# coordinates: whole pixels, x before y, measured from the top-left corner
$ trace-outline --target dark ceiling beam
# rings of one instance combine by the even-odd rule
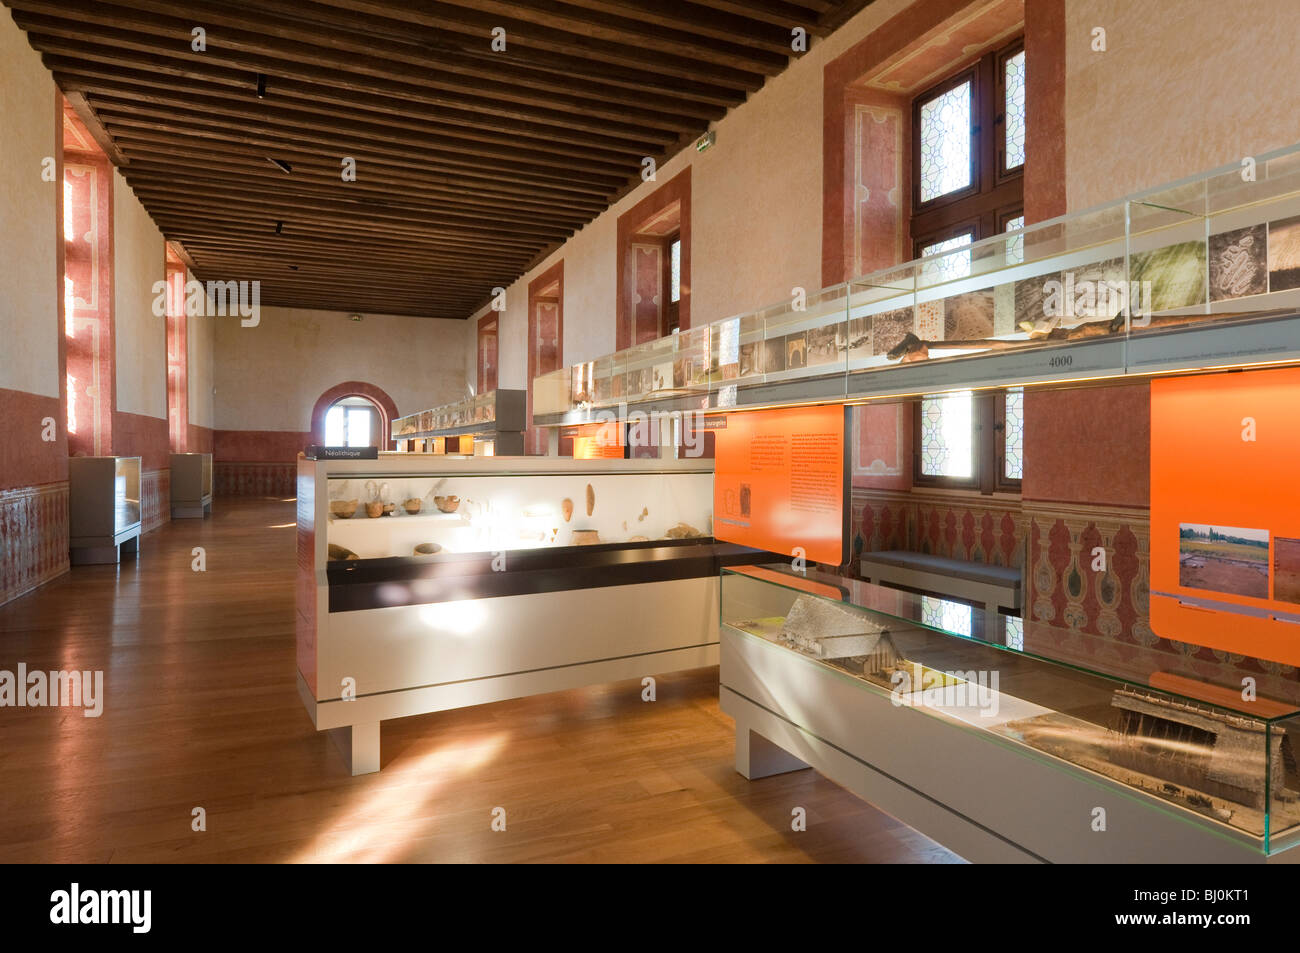
[[[39,52],[88,57],[127,66],[140,62],[128,52],[143,53],[169,62],[183,75],[202,72],[202,67],[219,66],[245,74],[251,99],[257,73],[268,76],[267,93],[272,96],[279,77],[354,92],[370,93],[518,120],[548,122],[552,125],[614,135],[619,132],[630,138],[643,138],[647,128],[670,132],[699,125],[707,120],[630,106],[605,106],[593,100],[563,100],[514,88],[502,97],[482,93],[478,83],[437,82],[434,78],[416,75],[406,82],[329,65],[305,64],[289,58],[276,58],[209,47],[207,53],[170,56],[160,51],[152,38],[122,30],[96,29],[94,46],[86,43],[85,27],[69,20],[14,11],[15,21],[28,32],[29,43]]]
[[[113,7],[89,0],[13,0],[16,22],[30,33],[76,38],[85,36],[86,22],[96,24],[95,38],[117,49],[129,49],[174,57],[186,57],[266,75],[320,81],[322,71],[331,75],[333,86],[364,89],[376,83],[398,83],[424,91],[437,91],[462,97],[467,104],[493,105],[502,109],[545,108],[559,115],[595,116],[610,121],[631,121],[671,129],[704,121],[723,112],[723,107],[699,103],[689,105],[647,92],[634,101],[631,91],[619,91],[624,101],[616,104],[594,92],[568,93],[501,81],[499,76],[464,76],[449,70],[435,60],[417,66],[371,55],[341,54],[324,47],[267,38],[255,33],[226,29],[209,35],[204,53],[191,52],[189,43],[193,19],[160,18],[150,14],[118,15]],[[76,14],[68,6],[77,4]]]
[[[578,215],[562,218],[543,210],[528,210],[512,207],[508,215],[503,215],[499,209],[489,211],[471,204],[440,199],[431,202],[413,197],[406,198],[394,193],[367,193],[354,190],[351,185],[345,186],[345,198],[339,197],[339,188],[334,186],[312,187],[296,183],[290,186],[264,180],[248,181],[237,177],[197,179],[189,177],[183,170],[174,174],[161,174],[155,171],[133,171],[127,178],[128,183],[137,193],[146,192],[188,193],[218,197],[229,194],[253,197],[281,198],[303,203],[346,201],[347,207],[362,211],[372,208],[422,215],[427,213],[450,212],[482,218],[496,217],[513,222],[541,225],[558,225],[570,231],[582,222]]]
[[[127,161],[83,94],[74,93],[66,95],[67,101],[90,135],[113,164],[120,167],[126,165]]]
[[[133,167],[169,173],[176,172],[202,179],[238,177],[271,178],[288,186],[289,180],[342,186],[337,163],[295,152],[281,153],[292,161],[293,174],[287,175],[267,161],[263,150],[234,151],[234,145],[224,148],[214,141],[150,135],[147,130],[123,129],[117,141]],[[585,222],[608,206],[603,196],[541,191],[509,181],[497,181],[442,174],[413,173],[406,169],[377,165],[348,185],[387,187],[395,194],[445,196],[448,192],[457,194],[463,201],[479,203],[488,208],[520,207],[552,210],[561,214],[586,213]]]
[[[524,3],[505,0],[448,0],[443,6],[483,14],[498,24],[514,23],[519,25],[507,28],[507,36],[513,30],[528,35],[538,28],[555,28],[568,34],[586,37],[605,44],[618,44],[673,56],[683,55],[739,70],[770,76],[780,72],[788,65],[787,51],[764,50],[737,42],[735,35],[717,34],[703,36],[699,31],[666,26],[651,18],[634,19],[602,6],[581,6],[555,0],[528,0]]]
[[[302,162],[328,166],[336,174],[342,170],[339,155],[322,155],[319,149],[258,136],[233,136],[222,129],[177,119],[164,124],[154,125],[111,113],[106,113],[101,117],[129,159],[134,159],[133,143],[184,144],[187,148],[205,146],[207,150],[225,152],[266,161],[276,158],[288,161],[295,170]],[[602,184],[591,185],[576,177],[567,181],[559,177],[513,170],[494,176],[488,171],[470,166],[444,166],[430,162],[397,161],[381,156],[370,156],[365,164],[376,170],[425,176],[450,182],[457,181],[471,185],[496,186],[505,181],[512,190],[523,193],[536,192],[604,199],[613,188]]]
[[[381,156],[400,161],[432,158],[452,166],[464,166],[470,169],[494,169],[511,170],[523,165],[547,172],[553,169],[567,171],[570,177],[575,173],[587,173],[607,180],[611,190],[626,180],[630,171],[640,169],[640,161],[606,162],[561,157],[514,148],[468,143],[448,142],[447,138],[416,134],[395,138],[379,126],[370,131],[359,125],[340,126],[327,122],[315,122],[268,110],[256,117],[217,106],[188,114],[185,118],[194,118],[197,126],[217,129],[234,127],[249,133],[319,146],[340,161],[345,155],[355,158],[359,165],[368,157]],[[136,117],[162,127],[182,114],[177,109],[96,93],[88,97],[97,114]]]
[[[699,3],[676,0],[664,0],[658,3],[646,3],[639,0],[565,0],[568,5],[595,11],[609,11],[679,30],[687,31],[704,37],[742,43],[787,57],[791,55],[790,32],[783,23],[777,24],[758,18],[712,9]]]
[[[86,77],[126,80],[137,86],[167,88],[183,91],[205,92],[239,101],[256,103],[254,78],[247,72],[156,56],[143,60],[122,55],[111,49],[87,43],[77,53],[45,53],[42,58],[51,72],[75,74]],[[269,92],[274,101],[283,99],[299,107],[304,101],[375,114],[381,122],[403,117],[418,122],[439,123],[467,128],[478,128],[489,123],[481,113],[443,105],[433,106],[390,95],[376,95],[276,77]],[[524,140],[546,140],[575,145],[591,144],[591,134],[553,124],[522,121],[494,115],[489,122],[497,132]],[[616,128],[597,142],[599,147],[649,155],[674,139],[671,133],[636,129],[635,135],[621,136]]]
[[[492,29],[502,26],[507,32],[507,50],[511,42],[532,50],[555,52],[623,67],[637,67],[647,62],[647,49],[639,44],[596,39],[585,31],[573,33],[437,2],[408,5],[400,0],[323,0],[327,5],[365,15],[374,15],[434,28],[469,37],[486,51],[491,49]],[[767,74],[757,69],[729,68],[689,56],[657,51],[651,60],[658,71],[690,80],[712,82],[749,93],[761,88]]]
[[[344,108],[308,99],[283,99],[255,101],[223,95],[221,89],[202,84],[170,83],[168,88],[152,83],[123,82],[120,78],[100,78],[79,70],[54,69],[55,80],[64,91],[161,106],[174,111],[199,110],[203,112],[249,118],[274,117],[290,119],[322,129],[366,129],[371,134],[390,140],[406,139],[411,133],[436,134],[446,143],[483,143],[508,146],[546,156],[587,159],[608,164],[638,162],[646,151],[612,141],[569,143],[547,136],[534,137],[485,129],[480,125],[446,123],[432,118],[417,119]]]
[[[219,5],[229,16],[218,21],[245,24],[252,20],[262,27],[266,13],[274,13],[284,21],[313,32],[308,41],[343,47],[358,39],[384,52],[421,65],[433,61],[467,76],[483,76],[541,89],[589,93],[617,101],[613,88],[620,87],[637,95],[660,94],[676,99],[730,106],[737,102],[737,90],[692,78],[665,76],[640,61],[633,67],[623,67],[541,49],[508,48],[504,51],[493,51],[476,37],[450,37],[447,31],[372,15],[362,17],[321,3],[302,0],[236,0]],[[191,4],[183,2],[181,16],[191,16]],[[280,34],[281,26],[272,23],[271,33]],[[301,32],[284,34],[301,38]],[[732,38],[746,40],[747,33]]]

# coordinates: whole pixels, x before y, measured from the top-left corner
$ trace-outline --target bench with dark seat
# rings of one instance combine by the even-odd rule
[[[1022,607],[1022,573],[1019,569],[955,559],[910,551],[862,552],[860,559],[860,574],[871,583],[900,586],[970,600],[995,612],[1001,607],[1018,610]]]

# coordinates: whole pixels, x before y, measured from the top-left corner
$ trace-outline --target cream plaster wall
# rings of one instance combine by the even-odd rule
[[[195,317],[187,320],[186,328],[187,346],[188,418],[191,425],[209,428],[215,428],[214,381],[215,321],[207,317]],[[193,276],[187,270],[186,275],[187,280]]]
[[[55,398],[59,397],[58,360],[57,191],[59,183],[42,179],[43,160],[49,158],[51,173],[56,144],[55,86],[49,74],[6,10],[0,13],[0,342],[0,387]]]
[[[113,192],[114,320],[116,395],[116,411],[167,419],[166,318],[154,315],[155,283],[165,280],[165,248],[162,234],[119,172],[115,168]]]
[[[215,429],[225,430],[307,431],[315,402],[327,389],[346,381],[359,380],[375,385],[390,395],[403,415],[467,396],[465,384],[464,322],[421,318],[367,314],[362,322],[353,322],[342,312],[262,307],[258,326],[242,327],[237,317],[191,319],[191,336],[196,324],[210,323],[214,337]]]
[[[1066,0],[1067,58],[1066,91],[1067,204],[1071,212],[1300,141],[1300,57],[1294,48],[1300,32],[1300,3],[1295,0],[1248,0],[1227,5],[1215,0]],[[1106,52],[1091,50],[1093,28],[1106,29]]]
[[[643,183],[571,238],[564,246],[507,288],[507,308],[500,323],[500,387],[526,386],[527,283],[562,257],[564,264],[564,362],[567,366],[615,351],[617,218],[685,168],[691,166],[691,323],[697,326],[789,299],[792,286],[820,291],[822,224],[822,78],[825,65],[910,4],[908,0],[877,0],[829,38],[812,44],[810,50],[717,124],[717,144],[703,154],[689,148],[659,167],[654,183]],[[465,375],[472,387],[476,380],[477,318],[488,312],[486,307],[466,323]]]

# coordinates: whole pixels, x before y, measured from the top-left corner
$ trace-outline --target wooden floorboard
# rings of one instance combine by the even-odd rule
[[[749,783],[733,771],[732,721],[718,710],[716,667],[659,677],[656,702],[642,703],[637,680],[386,722],[382,734],[382,772],[353,779],[329,736],[315,731],[296,694],[294,651],[294,502],[218,498],[212,519],[175,521],[142,538],[140,560],[117,567],[81,567],[0,609],[0,668],[103,670],[106,694],[102,718],[85,718],[78,709],[0,707],[0,862],[956,862],[952,853],[808,770]],[[798,805],[807,811],[807,831],[791,832],[791,810]],[[194,546],[206,550],[207,573],[191,571]],[[207,832],[190,830],[194,807],[206,810]],[[507,831],[490,830],[494,807],[506,809]]]

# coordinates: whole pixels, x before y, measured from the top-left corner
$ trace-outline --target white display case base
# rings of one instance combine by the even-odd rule
[[[116,564],[121,562],[123,557],[134,558],[138,556],[139,544],[139,526],[117,536],[114,541],[97,544],[88,544],[72,541],[70,545],[70,563],[75,566],[86,565]]]
[[[736,720],[736,770],[751,779],[795,768],[801,762],[972,862],[1196,863],[1300,863],[1300,849],[1264,853],[1260,841],[1224,826],[1205,822],[1150,795],[983,730],[947,713],[894,704],[890,693],[763,638],[723,625],[720,634],[721,710]]]

